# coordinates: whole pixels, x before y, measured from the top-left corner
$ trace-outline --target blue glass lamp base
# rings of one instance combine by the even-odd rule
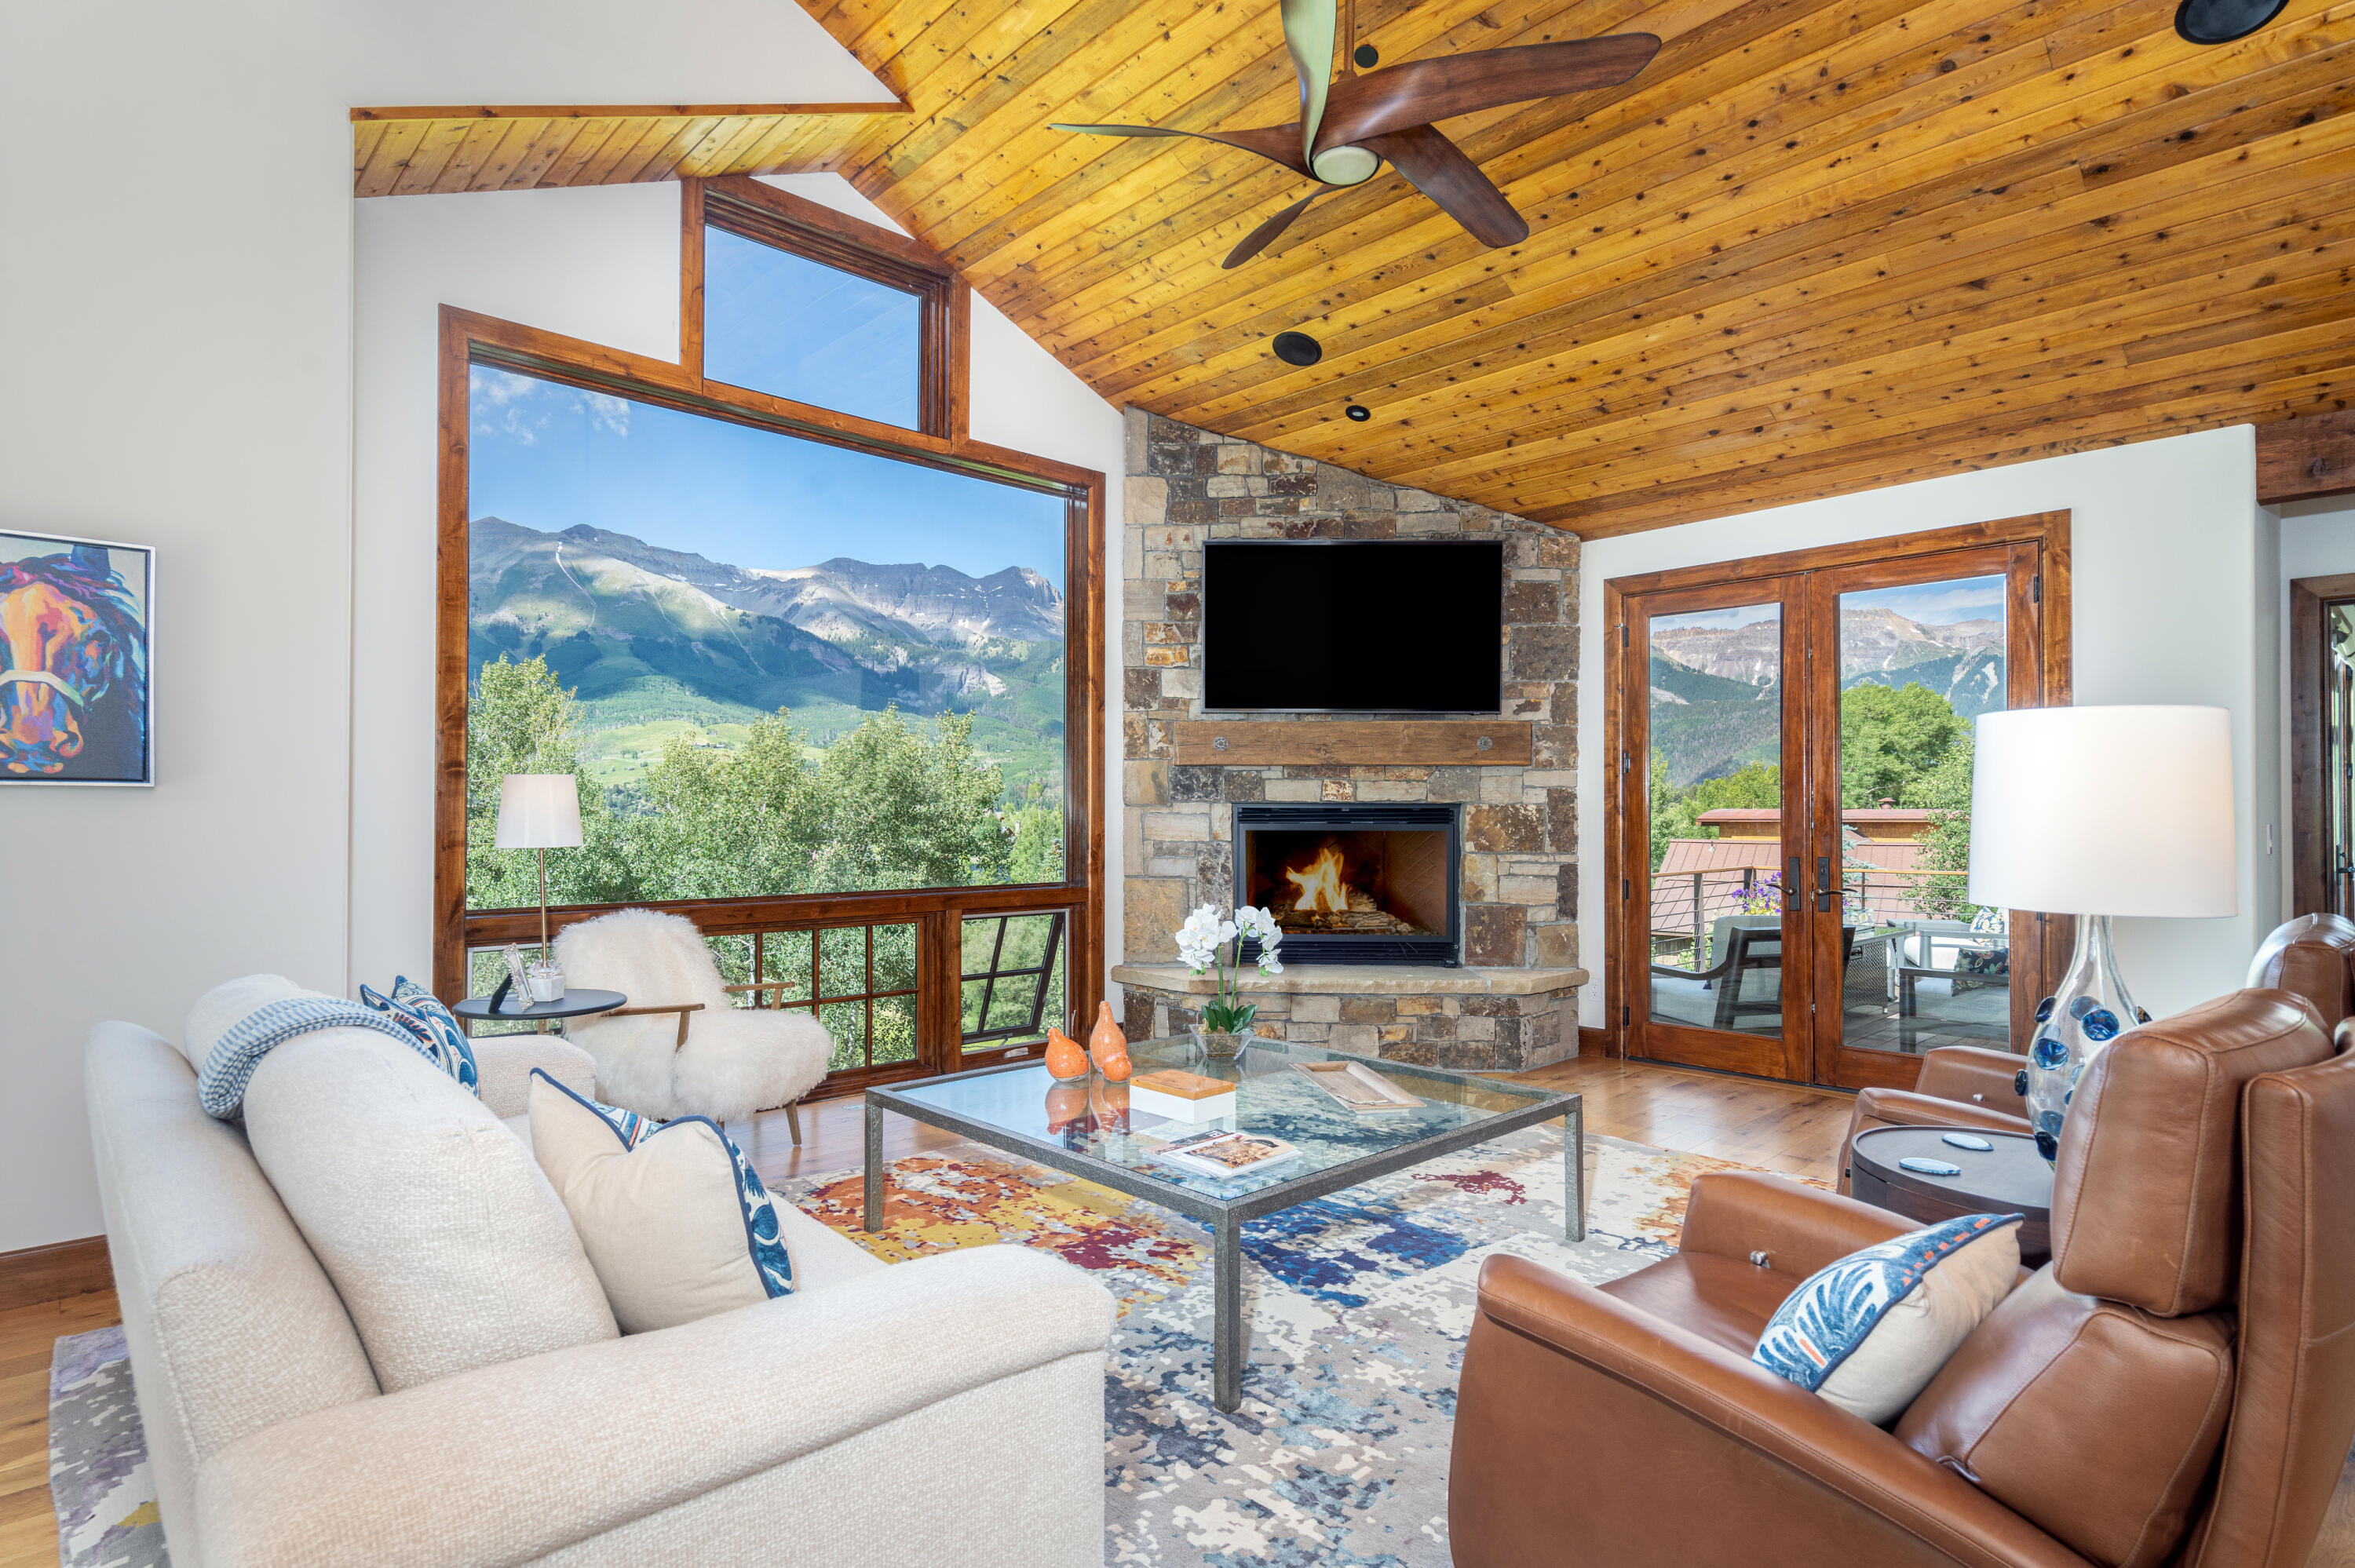
[[[2058,1140],[2078,1081],[2091,1062],[2124,1030],[2149,1021],[2149,1015],[2134,1003],[2115,966],[2108,916],[2080,916],[2073,955],[2057,993],[2039,1001],[2028,1066],[2028,1110],[2039,1150],[2050,1162],[2057,1157]]]

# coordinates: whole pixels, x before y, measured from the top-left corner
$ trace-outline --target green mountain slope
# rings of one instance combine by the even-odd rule
[[[965,577],[946,568],[873,567],[844,558],[800,573],[788,597],[772,585],[778,574],[758,574],[583,527],[552,535],[485,517],[472,523],[469,676],[493,659],[545,656],[561,683],[576,692],[591,733],[584,761],[609,786],[635,783],[669,737],[693,726],[729,745],[733,728],[784,707],[818,746],[890,705],[913,714],[974,714],[975,747],[1002,765],[1017,790],[1028,779],[1060,785],[1065,661],[1061,641],[992,635],[991,584],[1016,601],[995,618],[1028,632],[1060,625],[1060,601],[1040,585]],[[832,640],[783,617],[732,606],[721,595],[783,608],[812,599]],[[954,623],[938,609],[943,578],[969,587]]]

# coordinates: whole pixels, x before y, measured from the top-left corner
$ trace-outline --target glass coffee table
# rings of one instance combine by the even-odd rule
[[[871,1233],[882,1225],[882,1117],[887,1110],[1190,1216],[1214,1232],[1214,1404],[1224,1412],[1239,1407],[1244,1359],[1241,1241],[1243,1223],[1543,1121],[1561,1118],[1565,1126],[1566,1231],[1571,1241],[1584,1239],[1582,1097],[1507,1081],[1341,1054],[1306,1045],[1263,1040],[1233,1060],[1207,1059],[1186,1037],[1131,1046],[1136,1075],[1170,1066],[1238,1083],[1234,1115],[1199,1123],[1104,1107],[1102,1078],[1060,1086],[1035,1060],[867,1090],[863,1227]],[[1197,1175],[1152,1160],[1151,1151],[1171,1139],[1227,1128],[1272,1136],[1297,1147],[1300,1155],[1272,1170],[1225,1179]],[[1359,1062],[1426,1103],[1418,1108],[1361,1113],[1342,1107],[1295,1066],[1323,1062]]]

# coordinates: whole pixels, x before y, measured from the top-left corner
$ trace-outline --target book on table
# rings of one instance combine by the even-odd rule
[[[1184,1171],[1218,1179],[1235,1179],[1276,1167],[1296,1158],[1300,1151],[1288,1142],[1263,1135],[1236,1131],[1209,1131],[1177,1139],[1151,1151],[1151,1158]]]

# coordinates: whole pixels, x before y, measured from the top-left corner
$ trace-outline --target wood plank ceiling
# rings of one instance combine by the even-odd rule
[[[1272,255],[1221,272],[1224,252],[1307,183],[1241,152],[1196,141],[1110,141],[1047,131],[1049,121],[1123,122],[1199,130],[1284,124],[1297,110],[1274,0],[830,0],[815,16],[912,111],[737,129],[729,157],[687,159],[720,130],[676,124],[655,156],[607,156],[618,131],[582,110],[571,142],[547,126],[503,184],[582,183],[727,170],[838,170],[1108,399],[1598,535],[2183,431],[2341,409],[2355,384],[2355,0],[2292,0],[2274,24],[2236,45],[2195,48],[2171,31],[2172,0],[1362,0],[1354,34],[1389,63],[1503,45],[1642,30],[1666,40],[1657,61],[1626,87],[1445,122],[1530,221],[1526,243],[1488,251],[1392,174],[1318,201]],[[1323,362],[1295,370],[1268,350],[1285,328],[1321,339]]]

